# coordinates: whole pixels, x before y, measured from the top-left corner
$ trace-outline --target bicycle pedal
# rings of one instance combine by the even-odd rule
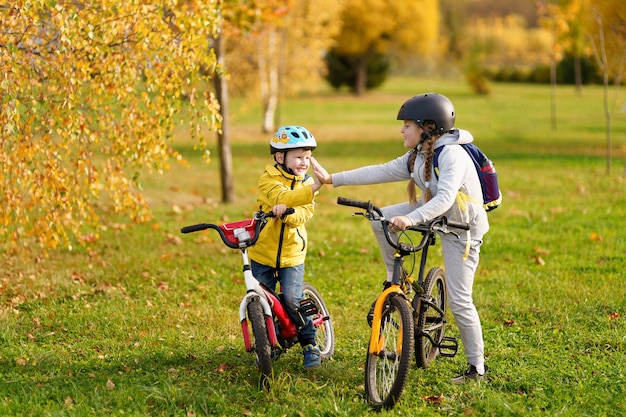
[[[454,357],[458,350],[458,343],[456,338],[447,336],[443,338],[438,347],[440,352],[440,355],[446,357]]]
[[[317,306],[313,300],[309,299],[305,299],[300,302],[300,306],[298,310],[298,311],[306,316],[311,316],[319,313]]]

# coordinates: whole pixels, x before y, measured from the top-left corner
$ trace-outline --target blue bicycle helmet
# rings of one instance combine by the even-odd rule
[[[283,126],[270,138],[270,148],[271,154],[275,154],[277,152],[282,152],[291,149],[298,149],[303,148],[309,150],[314,150],[317,145],[314,137],[306,128],[299,126]]]

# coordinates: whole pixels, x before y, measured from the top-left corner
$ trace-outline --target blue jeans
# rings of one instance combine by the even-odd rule
[[[281,286],[281,291],[283,295],[288,314],[297,324],[299,321],[297,311],[303,298],[304,272],[304,264],[278,269],[250,261],[252,272],[257,280],[273,291],[276,291],[276,285],[280,280]],[[316,331],[309,316],[303,316],[305,322],[303,327],[299,331],[299,341],[302,347],[311,344],[315,345]]]

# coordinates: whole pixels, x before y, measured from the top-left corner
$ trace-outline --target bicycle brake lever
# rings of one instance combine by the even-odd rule
[[[440,231],[445,234],[452,234],[457,238],[461,237],[457,233],[451,230],[446,226],[448,225],[443,224],[443,225],[435,227],[434,226],[434,230],[439,231]]]

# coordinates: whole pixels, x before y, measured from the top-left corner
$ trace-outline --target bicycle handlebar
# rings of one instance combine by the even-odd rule
[[[266,219],[275,217],[272,211],[266,212],[259,210],[250,221],[247,225],[243,225],[243,222],[239,222],[220,225],[208,223],[202,223],[181,228],[181,233],[186,234],[205,230],[210,228],[216,230],[224,243],[229,247],[235,249],[240,249],[242,244],[246,247],[252,246],[256,243],[261,231],[265,226],[267,222]],[[243,240],[236,243],[226,235],[226,231],[231,232],[231,227],[226,226],[239,226],[249,231],[254,231],[250,235],[248,239]],[[287,208],[283,216],[289,215],[296,211],[292,208]]]
[[[181,233],[186,234],[204,230],[208,228],[210,228],[211,224],[201,223],[203,224],[199,224],[188,226],[181,228]]]
[[[423,249],[428,242],[429,238],[434,232],[439,231],[443,233],[454,233],[448,230],[448,227],[456,228],[469,231],[470,227],[468,223],[448,220],[446,216],[438,216],[425,223],[408,227],[406,230],[421,232],[423,236],[421,242],[416,246],[406,243],[393,240],[390,232],[389,221],[385,219],[381,209],[374,205],[369,201],[367,202],[349,199],[344,197],[338,197],[337,204],[360,208],[366,210],[368,218],[372,221],[380,221],[387,241],[393,248],[406,252],[417,252]],[[373,216],[372,213],[377,213],[377,217]]]

